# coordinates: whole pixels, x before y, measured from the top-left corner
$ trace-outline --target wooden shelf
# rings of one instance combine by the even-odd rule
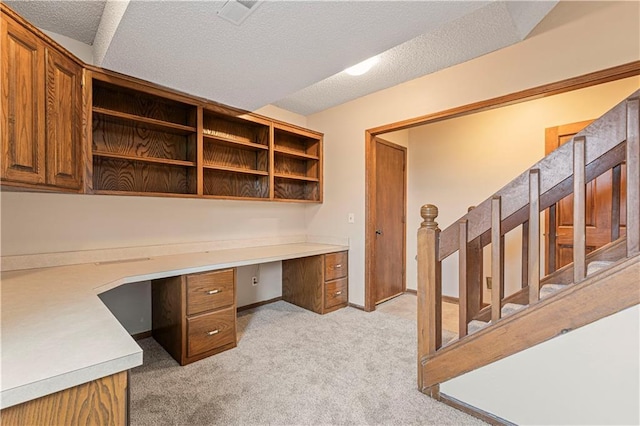
[[[259,144],[242,140],[221,136],[205,133],[203,133],[203,138],[206,140],[213,141],[225,144],[232,147],[241,148],[246,148],[260,150],[268,150],[268,146],[263,144]]]
[[[195,167],[196,163],[191,161],[187,161],[170,159],[166,159],[151,157],[144,157],[121,154],[115,153],[111,153],[103,151],[93,151],[94,156],[126,160],[144,162],[176,166],[186,166]]]
[[[100,114],[110,121],[121,123],[125,123],[127,122],[140,124],[145,128],[184,135],[194,133],[198,130],[195,127],[159,120],[119,111],[93,106],[93,113]]]
[[[202,166],[206,169],[216,170],[223,171],[248,174],[262,176],[267,176],[270,174],[266,171],[234,167],[221,165],[206,164]]]
[[[294,175],[279,173],[274,173],[274,178],[278,178],[303,181],[312,182],[317,182],[320,180],[316,177],[311,177],[298,175]]]
[[[316,155],[313,155],[302,152],[289,149],[276,146],[274,148],[274,152],[282,155],[294,158],[304,159],[311,160],[317,160],[320,158]]]

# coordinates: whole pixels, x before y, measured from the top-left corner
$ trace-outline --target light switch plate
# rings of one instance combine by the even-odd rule
[[[349,213],[348,216],[348,223],[352,223],[351,224],[355,223],[355,217],[354,213]]]

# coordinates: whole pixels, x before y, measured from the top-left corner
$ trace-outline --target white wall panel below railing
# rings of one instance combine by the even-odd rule
[[[640,364],[640,305],[625,310],[449,381],[440,385],[440,392],[517,424],[577,424],[586,425],[609,424],[640,424]]]

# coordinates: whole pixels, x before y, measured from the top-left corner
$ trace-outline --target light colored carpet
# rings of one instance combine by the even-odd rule
[[[144,364],[131,372],[131,424],[137,425],[182,424],[189,425],[270,424],[274,425],[383,424],[395,425],[406,424],[485,424],[478,420],[432,399],[418,392],[416,382],[416,321],[378,312],[366,313],[349,307],[321,316],[284,302],[278,302],[240,313],[238,320],[239,332],[238,347],[181,368],[152,338],[139,341],[144,351]]]

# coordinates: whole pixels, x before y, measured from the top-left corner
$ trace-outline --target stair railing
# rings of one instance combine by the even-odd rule
[[[533,304],[539,301],[541,277],[540,272],[540,213],[571,193],[574,197],[573,226],[573,283],[581,283],[586,277],[586,184],[606,171],[613,170],[612,225],[611,233],[612,241],[620,237],[620,179],[622,166],[626,163],[627,179],[626,204],[626,255],[630,257],[640,253],[640,91],[637,91],[575,136],[571,142],[562,145],[488,199],[441,232],[436,221],[438,210],[435,205],[427,204],[421,208],[422,223],[418,231],[418,385],[421,391],[435,398],[439,396],[439,385],[424,387],[422,364],[442,347],[442,287],[441,264],[444,259],[457,251],[459,255],[459,340],[467,335],[469,322],[480,312],[482,305],[483,248],[491,243],[491,322],[499,321],[504,300],[504,235],[522,225],[523,239],[522,287],[525,292],[526,303]]]

